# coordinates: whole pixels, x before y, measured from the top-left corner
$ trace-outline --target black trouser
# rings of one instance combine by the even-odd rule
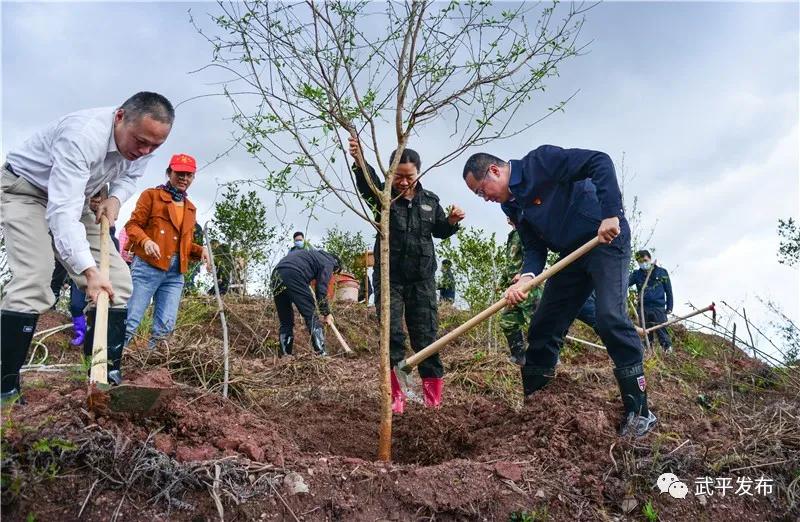
[[[654,308],[644,308],[646,329],[666,322],[667,318],[666,311],[662,307]],[[662,348],[667,348],[671,346],[671,340],[667,328],[662,328],[648,334],[649,341],[652,344],[654,340],[654,335],[657,334],[659,342]]]
[[[272,272],[271,281],[275,303],[280,322],[280,334],[293,335],[294,315],[292,304],[296,306],[310,332],[317,326],[321,325],[316,312],[316,303],[308,282],[299,272],[291,269],[279,268]]]
[[[601,244],[548,280],[539,306],[533,315],[528,333],[529,347],[526,356],[526,366],[552,368],[558,363],[559,350],[569,326],[577,316],[593,289],[596,293],[596,322],[595,329],[605,345],[616,367],[626,367],[642,363],[642,344],[627,314],[628,267],[631,253],[629,226],[623,219],[621,223],[621,234],[610,244]]]
[[[595,328],[596,324],[596,305],[594,299],[588,299],[581,308],[577,314],[576,319],[581,321],[592,328]]]
[[[68,276],[68,273],[66,269],[58,260],[56,260],[54,270],[51,277],[51,289],[54,295],[57,303],[60,296],[61,290]]]
[[[413,351],[417,352],[431,344],[436,338],[438,330],[438,310],[435,278],[420,281],[407,283],[390,282],[390,360],[392,368],[405,358],[405,333],[402,326],[404,317]],[[440,357],[436,354],[421,362],[418,367],[419,375],[424,378],[441,378],[444,372]],[[377,314],[380,321],[380,274],[375,270],[374,275],[375,299]]]

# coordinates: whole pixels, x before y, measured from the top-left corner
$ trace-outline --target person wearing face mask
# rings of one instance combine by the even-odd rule
[[[301,250],[313,250],[311,244],[305,240],[304,233],[299,231],[296,231],[293,236],[293,246],[289,249],[289,253],[294,252]]]
[[[436,194],[423,188],[419,180],[422,159],[416,151],[406,148],[401,153],[392,183],[392,199],[390,217],[390,360],[392,368],[405,357],[404,316],[412,348],[416,352],[427,346],[435,340],[438,330],[437,286],[435,276],[437,266],[433,242],[434,237],[444,239],[456,233],[465,215],[463,210],[454,205],[445,213]],[[384,186],[372,167],[363,160],[359,142],[354,138],[349,139],[349,151],[354,160],[353,169],[359,191],[364,199],[373,209],[376,220],[380,220],[380,199],[373,191],[367,179],[380,191]],[[423,360],[418,369],[423,385],[424,402],[427,407],[439,407],[442,399],[444,369],[438,354]],[[375,268],[373,275],[376,309],[379,319],[381,294],[380,283],[380,243],[377,234],[374,248]],[[394,413],[402,413],[405,406],[405,396],[398,380],[392,371],[392,408]],[[396,150],[389,157],[390,164],[395,160]],[[359,167],[363,162],[367,167],[366,173]]]
[[[653,263],[649,250],[640,250],[634,256],[640,268],[631,273],[629,279],[629,286],[635,285],[637,290],[637,311],[641,309],[643,303],[644,313],[644,321],[643,328],[648,328],[666,322],[668,314],[672,313],[673,305],[673,296],[670,278],[667,270]],[[648,334],[650,342],[654,343],[654,333],[657,334],[659,343],[664,351],[668,353],[672,351],[671,339],[667,327]],[[645,280],[648,281],[643,291]]]
[[[4,288],[1,305],[0,340],[2,367],[1,403],[12,402],[20,398],[19,370],[26,360],[39,315],[52,307],[55,299],[50,285],[54,264],[50,249],[67,269],[70,277],[94,304],[101,290],[108,294],[110,303],[107,345],[111,354],[123,343],[127,303],[131,292],[131,277],[126,265],[116,250],[111,250],[109,276],[103,276],[98,267],[102,239],[100,221],[104,215],[112,226],[118,216],[120,207],[133,193],[151,155],[168,137],[175,117],[174,108],[164,96],[151,92],[139,92],[117,107],[103,107],[70,113],[40,129],[20,146],[10,150],[2,167],[2,181],[0,189],[1,219],[11,278]],[[106,184],[109,184],[109,197],[102,200],[94,213],[84,202]]]
[[[188,198],[187,191],[195,178],[196,164],[194,157],[184,154],[175,154],[171,159],[166,171],[167,183],[146,190],[141,194],[130,219],[125,226],[134,254],[131,270],[134,287],[128,308],[126,336],[126,345],[132,339],[152,299],[154,303],[152,327],[148,347],[153,349],[159,341],[167,337],[174,328],[184,283],[184,276],[192,259],[200,259],[209,266],[209,255],[205,248],[194,242],[194,228],[196,221],[196,207]]]

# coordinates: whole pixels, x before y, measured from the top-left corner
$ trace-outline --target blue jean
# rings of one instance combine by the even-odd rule
[[[70,312],[72,317],[74,318],[82,316],[87,303],[85,293],[79,288],[75,282],[71,282],[70,293]]]
[[[544,289],[542,299],[531,320],[528,339],[529,347],[526,356],[526,365],[543,368],[554,368],[557,364],[563,337],[594,289],[595,292],[595,330],[607,348],[609,355],[618,369],[642,363],[643,346],[627,314],[628,265],[631,256],[630,231],[627,220],[620,221],[621,233],[611,244],[601,244],[549,279]]]
[[[179,256],[171,257],[168,270],[164,271],[149,264],[136,255],[131,265],[131,274],[133,282],[133,291],[128,304],[126,336],[126,346],[135,334],[148,306],[152,300],[154,304],[153,319],[150,339],[148,346],[153,349],[158,341],[167,337],[174,329],[184,284],[184,278],[180,271]]]

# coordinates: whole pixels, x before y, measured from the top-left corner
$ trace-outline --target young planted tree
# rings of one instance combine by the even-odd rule
[[[368,250],[368,244],[360,231],[356,232],[341,229],[336,226],[328,229],[321,241],[322,249],[326,251],[337,255],[342,262],[343,271],[351,273],[360,282],[364,281],[366,269],[362,261],[363,255]]]
[[[448,137],[439,143],[439,157],[428,163],[427,172],[453,160],[468,148],[522,132],[564,105],[565,100],[552,107],[535,107],[532,95],[545,90],[546,81],[557,74],[558,64],[579,52],[576,42],[583,21],[581,5],[502,4],[495,6],[490,1],[440,2],[421,1],[374,3],[365,1],[343,2],[275,2],[249,1],[220,4],[221,13],[212,18],[221,33],[206,35],[214,50],[212,65],[232,74],[223,92],[231,100],[234,122],[243,130],[242,142],[267,172],[264,186],[299,197],[316,196],[320,188],[351,212],[375,227],[380,239],[382,421],[380,430],[379,459],[390,459],[391,419],[389,344],[389,213],[394,175],[401,153],[390,164],[386,160],[389,150],[404,150],[413,135],[423,135],[423,130],[446,122]],[[359,138],[363,149],[371,149],[376,159],[376,168],[386,181],[381,189],[368,182],[381,205],[372,210],[359,198],[343,144],[349,136]],[[392,128],[389,141],[378,132],[383,124]]]
[[[254,190],[242,195],[237,185],[228,185],[222,199],[216,203],[211,234],[212,238],[226,244],[231,254],[233,283],[240,286],[242,293],[246,294],[246,287],[249,275],[254,265],[265,260],[268,254],[267,248],[277,236],[276,228],[266,224],[266,207]]]
[[[449,259],[452,263],[452,268],[456,283],[457,295],[463,298],[470,310],[476,313],[486,308],[499,299],[503,289],[499,288],[500,281],[505,261],[503,245],[498,244],[495,233],[487,234],[481,229],[473,227],[466,227],[459,230],[455,237],[456,241],[450,241],[454,238],[447,238],[439,244],[437,250],[439,257]]]
[[[798,260],[800,260],[800,227],[791,216],[788,220],[779,219],[778,228],[778,233],[780,240],[778,255],[779,263],[792,267],[798,264]]]

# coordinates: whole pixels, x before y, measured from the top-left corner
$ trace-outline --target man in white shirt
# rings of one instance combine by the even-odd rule
[[[18,399],[20,389],[19,370],[25,361],[39,314],[49,309],[55,300],[48,283],[55,263],[50,247],[77,284],[94,304],[100,291],[108,292],[111,302],[108,328],[109,380],[118,384],[121,380],[120,366],[125,330],[126,305],[132,289],[130,271],[115,249],[110,249],[110,278],[103,277],[98,269],[101,238],[99,220],[104,214],[113,226],[121,205],[132,195],[151,155],[168,137],[174,118],[174,110],[170,102],[160,94],[140,91],[117,108],[111,107],[85,110],[69,114],[39,130],[21,146],[7,155],[0,180],[1,219],[12,277],[4,289],[0,309],[0,338],[2,373],[2,402]],[[108,183],[110,196],[101,202],[96,212],[89,210],[88,199]],[[94,314],[89,311],[89,329],[93,327]]]

